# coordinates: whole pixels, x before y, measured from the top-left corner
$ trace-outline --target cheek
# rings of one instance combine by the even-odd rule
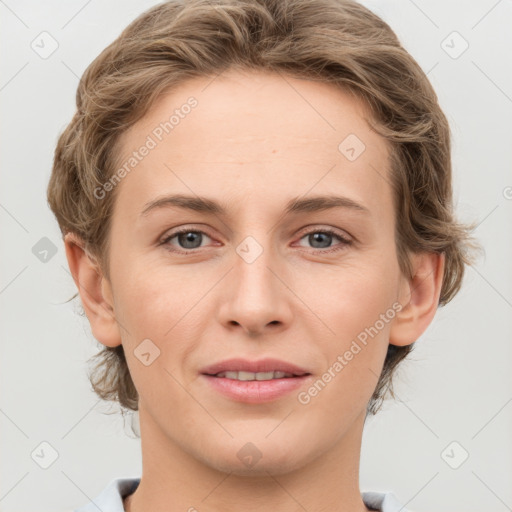
[[[336,334],[337,338],[341,341],[353,338],[362,330],[374,324],[380,317],[391,309],[398,296],[398,266],[391,260],[383,258],[372,258],[365,262],[361,261],[349,266],[334,269],[329,279],[324,281],[324,286],[315,292],[315,304],[314,308]]]
[[[207,279],[201,279],[197,272],[187,271],[184,266],[167,267],[152,265],[140,258],[140,264],[126,264],[117,271],[119,306],[116,310],[116,316],[125,323],[132,337],[154,338],[162,341],[173,333],[173,329],[179,329],[182,322],[186,325],[189,320],[189,312],[193,314],[193,310],[207,289]]]
[[[370,397],[377,383],[387,351],[391,326],[396,315],[397,297],[398,266],[391,256],[388,260],[381,254],[364,264],[341,270],[335,275],[322,295],[318,295],[319,301],[314,309],[318,311],[324,321],[335,334],[316,341],[322,344],[322,350],[327,357],[325,363],[326,369],[325,380],[329,389],[323,392],[326,402],[337,403],[339,407],[350,402],[355,406],[366,402]]]
[[[394,303],[395,293],[392,280],[374,267],[351,272],[334,280],[324,294],[318,296],[318,300],[314,308],[334,333],[326,337],[316,335],[316,343],[324,356],[324,371],[299,398],[299,402],[305,407],[312,421],[318,421],[319,427],[325,431],[325,416],[334,415],[349,423],[365,408],[376,387],[386,354],[389,340],[389,332],[395,314]],[[331,433],[336,436],[336,427]]]
[[[200,308],[194,308],[204,293],[204,286],[178,276],[178,272],[157,272],[154,267],[130,268],[126,266],[118,272],[119,283],[116,316],[123,327],[121,334],[129,369],[140,396],[150,402],[160,396],[164,389],[169,393],[179,396],[180,386],[172,379],[171,374],[181,381],[181,372],[189,354],[195,351],[200,340],[200,333],[198,319]]]
[[[358,332],[374,323],[381,313],[385,313],[395,299],[398,266],[392,253],[386,257],[380,250],[379,254],[355,254],[339,265],[308,262],[286,272],[284,276],[290,283],[295,295],[300,298],[299,303],[285,292],[281,299],[288,302],[290,308],[294,308],[300,324],[303,310],[309,319],[312,311],[328,329],[322,329],[324,333],[345,339],[356,336]],[[147,338],[164,341],[178,332],[183,335],[184,326],[193,331],[193,326],[201,323],[201,315],[212,315],[217,305],[214,301],[218,291],[211,289],[217,281],[220,270],[217,265],[209,266],[204,263],[199,272],[199,265],[151,264],[143,258],[132,258],[132,264],[126,259],[122,265],[116,267],[116,274],[112,276],[116,281],[116,316],[132,337],[134,342]],[[229,296],[218,300],[229,300]]]

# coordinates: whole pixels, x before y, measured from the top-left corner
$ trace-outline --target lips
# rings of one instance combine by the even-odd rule
[[[289,374],[295,377],[303,376],[312,374],[308,370],[288,362],[276,359],[268,358],[257,361],[251,361],[239,358],[234,358],[209,365],[201,369],[200,373],[205,375],[216,376],[220,373],[227,372],[246,372],[255,373],[282,372]]]
[[[209,388],[230,400],[241,403],[250,404],[258,404],[274,402],[284,398],[288,395],[306,385],[314,378],[307,369],[285,361],[271,358],[267,358],[257,361],[252,361],[240,358],[234,358],[209,365],[201,369],[201,379]]]

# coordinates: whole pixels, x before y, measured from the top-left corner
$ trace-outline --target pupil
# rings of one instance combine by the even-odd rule
[[[196,248],[200,246],[201,239],[200,238],[200,233],[192,232],[189,232],[185,233],[181,233],[179,239],[180,237],[180,244],[185,248]],[[196,243],[198,239],[199,240],[199,244],[194,245],[194,240]]]
[[[314,247],[316,246],[314,244],[319,241],[321,244],[322,240],[322,237],[326,237],[327,238],[327,242],[329,242],[329,240],[331,237],[332,236],[326,233],[315,233],[311,235],[310,236],[310,244],[311,242]],[[326,244],[328,245],[323,247],[329,247],[329,243]],[[317,239],[320,238],[320,240]],[[326,241],[325,239],[324,242]]]

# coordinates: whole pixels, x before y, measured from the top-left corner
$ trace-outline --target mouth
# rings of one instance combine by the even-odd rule
[[[201,370],[202,379],[209,388],[227,399],[248,404],[261,404],[278,400],[308,384],[312,378],[312,373],[296,365],[277,359],[266,359],[258,361],[252,361],[238,358],[215,363]]]
[[[306,369],[292,363],[286,361],[273,358],[267,358],[256,361],[242,358],[233,358],[212,364],[201,369],[200,373],[204,375],[243,381],[260,380],[260,381],[286,378],[300,377],[311,374]]]
[[[301,377],[311,375],[310,373],[305,373],[297,374],[280,371],[259,372],[237,371],[225,371],[215,374],[203,374],[212,377],[223,378],[240,381],[266,381],[280,379],[284,379]]]

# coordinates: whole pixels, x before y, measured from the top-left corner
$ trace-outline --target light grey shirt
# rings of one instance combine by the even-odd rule
[[[140,477],[120,477],[112,480],[94,500],[86,505],[77,509],[72,512],[124,512],[123,502],[123,498],[135,491],[140,481]],[[381,512],[408,512],[391,492],[363,492],[361,494],[364,504],[369,508]]]

